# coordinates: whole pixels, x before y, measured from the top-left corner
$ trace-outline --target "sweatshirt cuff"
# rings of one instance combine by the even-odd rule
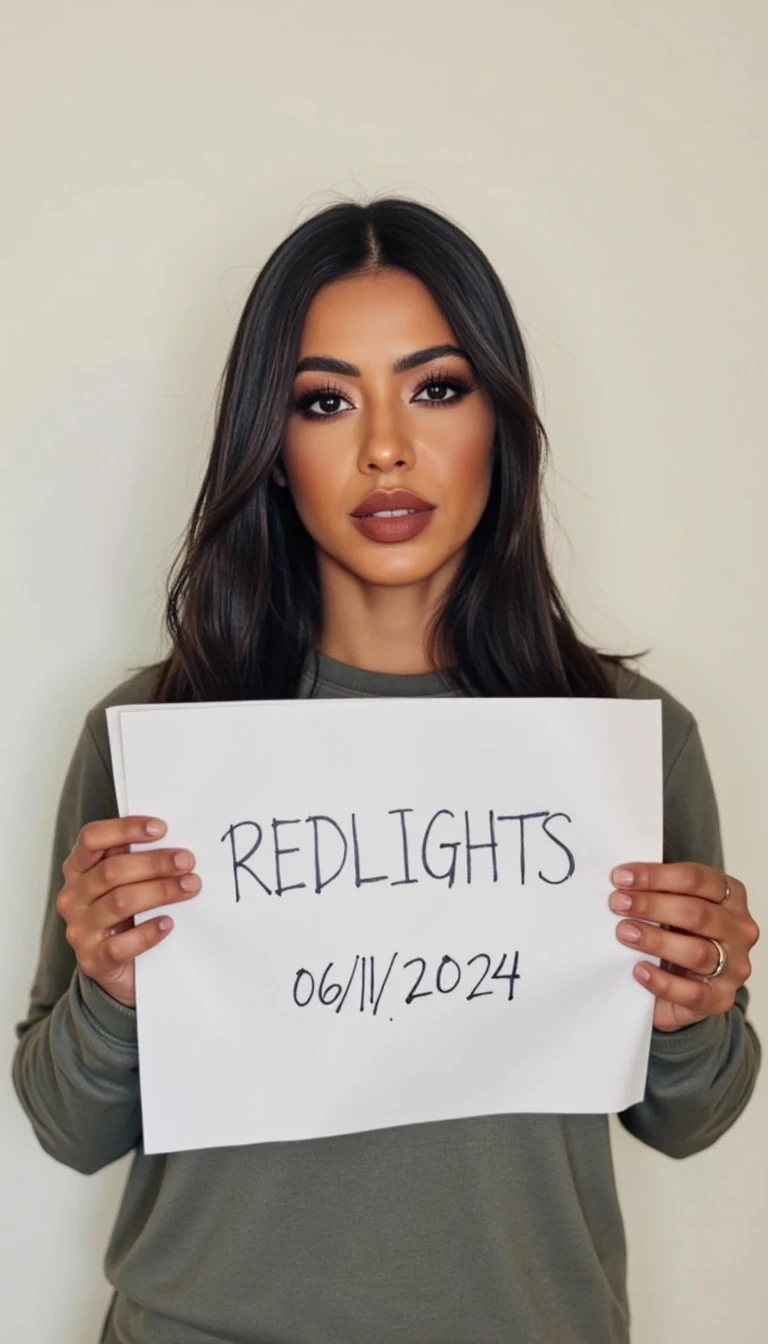
[[[107,993],[93,980],[82,972],[78,965],[75,972],[75,990],[81,999],[87,1013],[94,1021],[95,1026],[101,1033],[128,1045],[135,1045],[137,1041],[137,1029],[136,1010],[121,1004]]]
[[[721,1037],[723,1028],[729,1024],[729,1013],[713,1016],[673,1032],[662,1032],[654,1029],[652,1033],[651,1046],[651,1057],[672,1058],[680,1060],[697,1056],[711,1049]]]

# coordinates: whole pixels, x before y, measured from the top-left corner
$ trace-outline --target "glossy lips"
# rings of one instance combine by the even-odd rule
[[[351,516],[355,525],[366,537],[374,541],[387,543],[407,541],[418,535],[429,523],[436,508],[414,493],[403,489],[387,490],[378,489],[372,492],[353,510]]]

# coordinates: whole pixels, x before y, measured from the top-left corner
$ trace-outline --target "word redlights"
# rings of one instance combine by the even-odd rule
[[[230,846],[234,900],[256,888],[270,896],[307,889],[318,895],[344,876],[358,888],[371,884],[386,883],[395,887],[437,882],[452,887],[457,880],[503,882],[525,885],[527,877],[557,886],[571,879],[576,867],[573,851],[560,836],[572,822],[569,814],[547,810],[507,813],[490,810],[479,816],[442,807],[417,818],[412,807],[399,807],[379,817],[362,819],[354,812],[340,820],[320,813],[303,818],[273,818],[267,824],[251,818],[231,824],[220,838]]]

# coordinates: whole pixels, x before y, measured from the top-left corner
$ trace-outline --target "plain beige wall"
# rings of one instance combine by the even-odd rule
[[[646,668],[697,713],[718,789],[730,868],[751,886],[755,912],[765,920],[767,467],[765,395],[768,196],[765,177],[768,21],[764,0],[381,0],[131,0],[2,0],[2,122],[2,537],[3,1041],[8,1056],[36,960],[54,806],[83,712],[133,665],[156,654],[163,571],[193,500],[210,438],[215,386],[242,301],[256,271],[284,233],[335,193],[406,193],[447,212],[472,232],[502,273],[527,334],[552,443],[553,544],[559,576],[588,635],[620,651],[651,646]],[[768,1334],[766,1254],[766,1083],[744,1117],[712,1151],[677,1165],[617,1133],[616,1156],[628,1232],[636,1344],[762,1344]],[[1,1337],[17,1344],[84,1344],[94,1340],[108,1294],[99,1267],[126,1166],[84,1179],[45,1157],[4,1081]],[[766,982],[758,955],[752,1015],[768,1039]]]

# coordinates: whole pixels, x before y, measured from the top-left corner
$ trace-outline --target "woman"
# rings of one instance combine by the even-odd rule
[[[115,1291],[102,1338],[110,1344],[393,1344],[501,1344],[621,1344],[628,1339],[624,1245],[605,1116],[512,1115],[405,1127],[319,1140],[149,1156],[141,1148],[133,961],[171,932],[167,915],[133,926],[133,915],[196,896],[193,855],[161,848],[130,854],[128,844],[163,834],[163,819],[116,818],[104,707],[135,702],[378,695],[597,696],[662,697],[667,851],[664,864],[624,863],[606,883],[606,919],[618,914],[617,936],[662,963],[640,961],[634,972],[656,1001],[647,1097],[620,1117],[627,1129],[662,1152],[681,1157],[711,1145],[738,1117],[753,1089],[760,1049],[745,1016],[749,952],[758,937],[741,882],[723,874],[717,811],[698,731],[690,713],[658,687],[578,640],[550,573],[543,545],[539,489],[542,441],[521,334],[500,282],[478,247],[449,221],[415,203],[385,199],[369,205],[338,204],[303,224],[275,252],[254,284],[235,337],[220,397],[212,454],[169,596],[170,657],[122,685],[89,714],[63,789],[40,962],[15,1060],[16,1089],[45,1150],[84,1173],[137,1150],[105,1264]]]

